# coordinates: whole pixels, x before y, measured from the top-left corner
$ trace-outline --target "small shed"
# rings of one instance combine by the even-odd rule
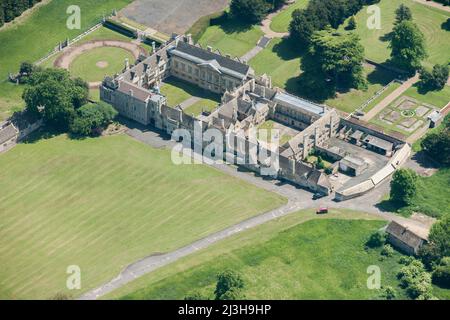
[[[369,164],[362,159],[358,157],[354,156],[349,156],[349,155],[345,157],[339,162],[339,169],[343,172],[347,173],[353,176],[357,176],[361,174],[368,168]]]
[[[441,113],[439,111],[435,110],[428,115],[428,119],[430,122],[430,128],[434,128],[438,126],[442,121],[443,118]]]
[[[393,143],[390,142],[380,138],[370,135],[369,135],[364,139],[365,145],[366,143],[367,148],[378,153],[383,154],[381,155],[391,156],[393,148]]]
[[[417,255],[420,247],[426,243],[428,239],[428,230],[423,229],[419,228],[413,228],[405,226],[393,220],[386,228],[386,232],[388,235],[388,242],[398,249],[410,255]]]

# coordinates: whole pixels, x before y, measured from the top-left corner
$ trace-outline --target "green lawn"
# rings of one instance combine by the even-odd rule
[[[153,149],[124,135],[112,137],[81,140],[69,140],[64,136],[19,145],[0,157],[0,184],[0,262],[0,299],[48,298],[59,292],[64,292],[67,277],[66,268],[71,265],[79,265],[82,271],[82,290],[71,294],[78,295],[113,278],[128,264],[150,254],[170,251],[188,244],[211,233],[253,216],[284,204],[285,200],[279,196],[265,191],[209,167],[198,165],[177,166],[172,164],[169,150]]]
[[[294,81],[301,74],[301,53],[297,51],[289,40],[273,39],[267,48],[264,49],[252,59],[248,62],[258,75],[266,73],[272,77],[273,85],[282,88],[289,90],[292,81]]]
[[[294,10],[306,8],[309,1],[307,0],[298,0],[293,4],[291,5],[286,9],[282,11],[273,18],[270,27],[273,31],[282,33],[284,32],[288,32],[289,30],[289,26],[290,22],[292,19],[292,14]]]
[[[425,103],[433,105],[440,109],[446,106],[450,101],[450,86],[446,85],[443,90],[439,91],[431,91],[424,93],[420,93],[417,84],[407,90],[404,95],[415,99]]]
[[[204,98],[185,109],[184,112],[187,114],[197,116],[201,114],[204,111],[210,112],[214,110],[218,105],[220,100],[214,99],[210,99]]]
[[[328,216],[318,218],[312,211],[302,211],[268,223],[234,236],[194,255],[186,257],[177,262],[143,277],[114,292],[105,298],[144,299],[181,299],[195,289],[211,296],[217,273],[226,269],[232,269],[241,273],[246,283],[245,294],[248,299],[370,299],[378,297],[380,291],[368,289],[366,285],[368,276],[367,268],[372,265],[380,266],[382,274],[382,285],[390,285],[396,288],[400,298],[404,298],[403,291],[398,286],[396,275],[400,267],[398,260],[401,254],[395,253],[394,257],[381,261],[379,250],[364,250],[364,244],[370,234],[385,225],[384,221],[362,219],[372,219],[366,214],[343,210],[335,211]]]
[[[371,98],[374,94],[380,90],[389,83],[396,78],[396,74],[393,73],[381,68],[376,68],[371,65],[365,65],[364,69],[367,76],[368,84],[368,88],[366,91],[353,89],[348,92],[342,93],[338,93],[336,98],[326,100],[325,104],[338,109],[345,112],[350,113],[354,111]]]
[[[260,38],[264,35],[258,25],[252,26],[244,25],[232,19],[229,19],[219,25],[209,26],[198,41],[205,49],[208,45],[213,47],[214,50],[218,49],[223,54],[229,54],[235,57],[240,57],[255,47]]]
[[[391,84],[382,94],[372,101],[365,107],[364,112],[366,112],[366,113],[372,109],[382,101],[393,92],[400,87],[401,84],[399,82],[395,82]]]
[[[381,30],[367,28],[368,13],[365,7],[356,15],[357,25],[356,33],[362,38],[362,43],[366,49],[366,57],[380,63],[386,61],[390,55],[390,50],[385,36],[392,31],[395,18],[395,11],[402,3],[407,5],[411,9],[414,20],[425,35],[429,55],[424,64],[429,67],[433,64],[440,63],[448,63],[450,48],[450,33],[442,29],[441,25],[450,17],[450,13],[408,0],[382,0],[377,5],[381,10]],[[347,25],[345,22],[340,29]]]
[[[450,214],[450,198],[448,195],[450,188],[450,169],[446,168],[442,168],[436,173],[430,177],[420,177],[419,179],[417,195],[416,195],[412,209],[436,217],[440,217],[444,215]]]
[[[105,76],[109,75],[110,76],[121,72],[124,67],[126,57],[132,63],[135,58],[129,51],[120,48],[112,47],[103,47],[101,48],[97,48],[90,50],[74,59],[74,60],[70,66],[70,71],[72,76],[79,77],[89,82],[98,82],[103,80]]]
[[[51,51],[59,42],[69,38],[73,38],[96,23],[101,21],[102,15],[111,13],[114,8],[120,9],[130,3],[132,0],[100,0],[96,1],[82,0],[59,0],[57,1],[52,1],[47,5],[41,7],[22,23],[18,24],[13,27],[0,31],[0,119],[10,114],[11,109],[18,106],[23,107],[23,102],[21,98],[23,87],[15,87],[3,82],[6,78],[9,72],[17,72],[21,61],[36,61]],[[71,5],[78,5],[81,9],[82,30],[69,30],[66,26],[66,21],[69,17],[66,13],[67,8]]]
[[[178,79],[174,77],[171,77],[163,81],[165,82],[161,87],[161,93],[167,97],[168,105],[174,107],[185,101],[193,96],[199,97],[207,100],[211,100],[216,102],[216,103],[220,102],[220,96],[207,91],[193,84]],[[197,105],[194,109],[202,108]],[[211,106],[211,101],[207,104]]]

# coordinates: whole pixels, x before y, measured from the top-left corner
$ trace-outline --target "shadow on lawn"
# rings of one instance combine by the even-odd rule
[[[228,17],[222,18],[214,23],[212,23],[212,25],[216,25],[222,29],[226,34],[238,33],[242,33],[250,30],[253,26],[252,24],[237,20],[233,18],[226,16]]]

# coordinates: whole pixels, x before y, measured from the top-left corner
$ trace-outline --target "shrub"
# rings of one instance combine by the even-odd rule
[[[203,295],[199,292],[197,291],[195,291],[187,295],[184,299],[185,300],[189,300],[191,301],[196,300],[209,300],[208,297],[207,297]]]
[[[432,274],[432,282],[435,284],[445,288],[450,288],[450,264],[446,264],[448,265],[441,265],[435,268],[434,272]]]
[[[238,295],[238,291],[244,288],[244,282],[241,276],[237,273],[231,270],[227,270],[217,275],[217,281],[216,288],[214,293],[216,298],[216,300],[231,299],[231,297],[235,297]]]
[[[388,300],[392,300],[396,298],[397,294],[396,290],[392,287],[391,286],[387,286],[382,289],[382,293],[381,296],[386,299]]]
[[[392,257],[394,254],[394,250],[391,245],[387,244],[386,243],[383,247],[383,248],[381,252],[382,255],[388,257]]]
[[[112,30],[120,33],[126,36],[133,38],[137,38],[138,36],[137,32],[134,30],[122,24],[121,23],[111,19],[106,19],[105,23],[104,21],[104,26]]]
[[[370,236],[366,243],[366,246],[370,248],[378,248],[385,244],[386,240],[386,234],[383,232],[377,231]]]
[[[405,288],[408,295],[410,297],[413,299],[424,299],[428,300],[434,298],[431,293],[432,292],[431,279],[431,275],[427,273],[424,267],[423,263],[418,260],[413,260],[409,265],[402,267],[398,275],[399,280],[401,281],[401,285]]]

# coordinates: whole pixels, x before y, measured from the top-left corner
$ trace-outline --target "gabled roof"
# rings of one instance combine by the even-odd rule
[[[247,74],[250,68],[249,66],[241,62],[223,56],[217,53],[215,53],[187,43],[182,41],[179,41],[176,47],[170,51],[170,54],[182,57],[191,61],[198,64],[207,64],[216,66],[221,72],[237,77],[244,78]]]
[[[0,144],[2,144],[7,141],[13,138],[17,135],[17,131],[14,127],[13,125],[9,125],[2,129],[0,129]]]
[[[428,239],[424,235],[420,235],[419,233],[412,230],[402,225],[395,221],[393,221],[387,226],[386,232],[412,248],[417,248],[421,245],[422,241]]]

